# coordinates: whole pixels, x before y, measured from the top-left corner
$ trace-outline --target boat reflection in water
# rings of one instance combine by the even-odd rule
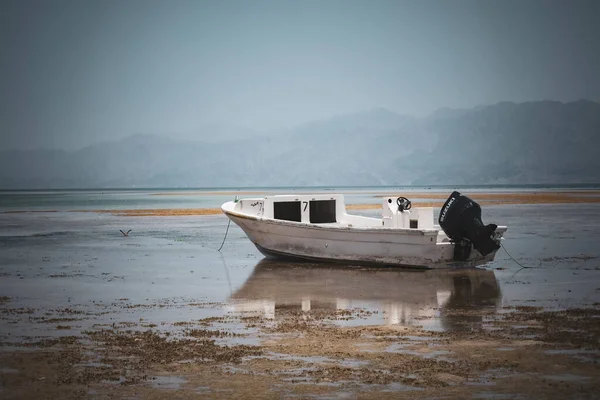
[[[259,262],[246,282],[230,297],[230,304],[235,311],[276,320],[284,311],[337,310],[367,310],[366,316],[348,321],[346,317],[340,318],[339,325],[391,325],[396,324],[421,325],[428,329],[459,329],[467,323],[481,323],[481,317],[454,318],[451,311],[459,309],[469,310],[486,308],[495,309],[498,305],[501,296],[497,281],[493,271],[481,269],[439,270],[402,270],[390,268],[374,268],[342,267],[338,265],[286,262],[264,259]]]

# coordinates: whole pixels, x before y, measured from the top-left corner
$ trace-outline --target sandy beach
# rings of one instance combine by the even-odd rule
[[[552,193],[474,193],[469,196],[482,204],[484,220],[509,225],[504,246],[527,269],[520,269],[503,250],[487,267],[471,270],[410,271],[393,269],[265,261],[237,227],[232,224],[222,252],[218,252],[228,222],[210,202],[201,207],[168,207],[81,209],[76,205],[38,210],[23,207],[0,212],[0,397],[4,399],[131,398],[135,399],[190,398],[373,398],[598,398],[600,375],[600,218],[599,191],[567,191]],[[441,205],[447,194],[425,192],[411,194],[415,204]],[[383,193],[373,193],[371,203],[360,201],[347,208],[373,215]],[[126,238],[118,230],[132,230]]]

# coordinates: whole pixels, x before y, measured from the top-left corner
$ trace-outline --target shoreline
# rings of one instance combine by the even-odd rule
[[[513,192],[497,193],[487,192],[463,193],[483,206],[539,204],[589,204],[600,203],[600,191],[594,190],[579,192],[570,190],[568,191],[546,192],[525,192],[521,193]],[[219,207],[210,207],[206,208],[165,208],[143,209],[105,209],[83,210],[71,210],[67,212],[85,212],[106,213],[118,216],[146,217],[151,216],[195,216],[218,215],[222,213]],[[414,192],[407,195],[414,199],[413,204],[417,207],[428,207],[441,208],[448,197],[448,193],[440,193]],[[346,210],[376,210],[381,208],[381,203],[360,203],[356,204],[346,204]],[[7,214],[30,213],[44,213],[59,212],[56,210],[15,210],[1,212]],[[384,197],[394,197],[407,194],[408,193],[386,193],[371,195],[375,199],[380,199]],[[244,192],[250,194],[267,194],[267,192]],[[208,195],[212,194],[207,192],[201,195]],[[151,194],[155,196],[164,194]],[[222,192],[213,192],[217,194]]]

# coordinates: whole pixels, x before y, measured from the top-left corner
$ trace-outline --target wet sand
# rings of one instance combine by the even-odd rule
[[[508,398],[595,398],[600,388],[600,341],[599,307],[546,312],[534,307],[505,308],[500,314],[483,310],[455,309],[447,312],[461,321],[461,329],[438,332],[402,325],[342,327],[331,324],[332,320],[352,321],[365,317],[360,309],[343,312],[329,309],[304,311],[283,307],[274,320],[252,315],[185,320],[172,324],[165,333],[161,327],[134,321],[103,326],[75,335],[23,343],[0,352],[3,398],[181,398],[280,398],[305,397],[328,398],[428,398],[441,396],[455,398],[475,397]],[[260,344],[239,344],[247,337],[260,338]],[[63,322],[55,328],[69,332],[68,322]],[[240,333],[234,332],[229,327],[244,327]]]
[[[473,270],[412,271],[264,261],[238,228],[232,225],[222,253],[218,253],[228,220],[221,215],[170,215],[153,218],[136,215],[105,213],[17,213],[0,215],[0,312],[0,397],[4,399],[57,398],[389,398],[598,398],[600,377],[600,272],[600,207],[594,200],[588,204],[503,204],[484,208],[483,219],[509,225],[505,245],[519,261],[530,268],[521,270],[502,252],[487,267]],[[133,229],[129,237],[123,237],[118,229]]]
[[[118,216],[183,216],[206,215],[217,215],[223,212],[218,208],[207,208],[187,209],[175,208],[173,209],[136,209],[114,210],[93,210],[90,212],[103,213],[109,213]]]

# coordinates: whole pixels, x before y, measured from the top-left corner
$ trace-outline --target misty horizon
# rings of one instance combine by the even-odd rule
[[[40,150],[0,151],[0,188],[99,188],[164,187],[364,186],[415,185],[566,184],[600,182],[600,159],[596,156],[600,138],[600,103],[585,101],[567,103],[546,101],[519,103],[506,102],[471,109],[441,110],[428,118],[411,118],[382,108],[311,122],[289,130],[261,135],[253,131],[210,127],[191,141],[172,135],[133,134],[123,138],[112,138],[75,150]]]
[[[337,114],[330,117],[305,121],[293,126],[261,130],[253,129],[248,127],[230,124],[206,123],[189,132],[132,132],[117,138],[100,139],[84,144],[79,147],[48,147],[31,145],[30,147],[11,148],[1,149],[7,151],[40,150],[53,150],[76,151],[91,146],[103,143],[119,142],[134,137],[160,137],[180,142],[205,142],[210,143],[227,141],[239,138],[250,138],[254,136],[267,137],[275,137],[279,135],[285,135],[297,129],[315,124],[332,122],[348,117],[363,116],[372,113],[388,113],[396,116],[420,120],[426,120],[430,118],[434,118],[437,113],[461,111],[472,111],[501,104],[512,104],[517,105],[527,103],[555,103],[568,104],[580,102],[595,102],[589,99],[579,99],[568,102],[547,99],[543,100],[519,103],[507,100],[501,101],[494,104],[481,104],[470,107],[459,108],[443,107],[434,110],[430,113],[422,116],[405,114],[383,107],[373,107],[369,109]],[[228,137],[217,139],[204,136],[194,136],[200,131],[215,131],[217,135],[222,130],[232,133],[238,133],[238,137]]]
[[[1,149],[61,148],[73,150],[104,141],[118,140],[139,132],[173,137],[187,137],[209,125],[247,128],[249,134],[290,129],[302,124],[381,107],[403,115],[423,117],[441,108],[468,108],[501,102],[600,100],[600,55],[598,49],[600,2],[582,0],[571,2],[553,1],[397,1],[215,2],[115,1],[5,1],[0,16],[0,93]]]

